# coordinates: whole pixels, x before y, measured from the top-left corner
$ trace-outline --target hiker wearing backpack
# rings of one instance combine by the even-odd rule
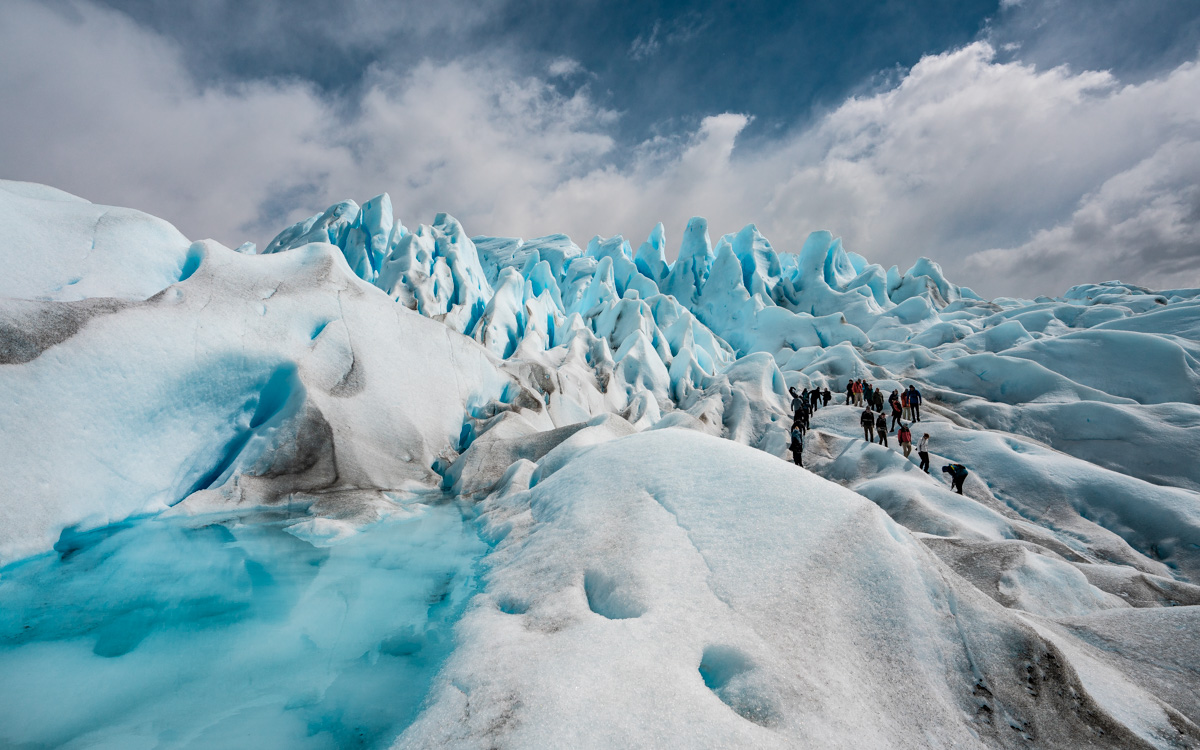
[[[920,393],[913,384],[908,387],[909,402],[913,417],[913,421],[920,421],[920,404],[922,403],[923,399]]]
[[[804,435],[803,431],[794,426],[791,432],[791,438],[790,449],[794,463],[798,466],[802,466],[803,437]]]
[[[865,409],[860,416],[860,423],[864,430],[864,439],[870,443],[874,443],[874,437],[875,417],[873,413],[870,409]]]
[[[876,431],[878,442],[885,447],[889,447],[888,438],[887,418],[881,414],[876,418]]]
[[[917,451],[921,461],[920,467],[925,473],[929,474],[929,462],[928,444],[930,436],[928,433],[925,433],[918,443]]]
[[[891,423],[891,429],[895,430],[900,421],[902,414],[902,408],[899,396],[897,392],[893,391],[890,401],[892,418]]]
[[[912,449],[911,442],[912,438],[910,429],[908,425],[901,423],[897,437],[904,454],[905,458],[908,458]]]
[[[953,489],[959,494],[963,495],[963,484],[969,473],[965,466],[956,463],[952,463],[942,467],[942,472],[950,474]]]

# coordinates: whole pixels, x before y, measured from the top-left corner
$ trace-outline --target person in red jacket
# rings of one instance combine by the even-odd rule
[[[908,425],[901,423],[897,438],[900,445],[906,458],[910,455],[912,448],[911,443],[912,437],[910,429]]]

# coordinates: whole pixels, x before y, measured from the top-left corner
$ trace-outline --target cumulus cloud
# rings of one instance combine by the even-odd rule
[[[2,176],[50,183],[93,200],[137,207],[172,221],[191,237],[213,236],[227,244],[266,240],[283,226],[346,196],[363,200],[387,189],[406,224],[429,220],[436,211],[451,211],[474,233],[533,236],[564,230],[582,244],[593,234],[623,233],[636,242],[659,220],[677,232],[691,215],[707,215],[715,231],[734,231],[753,220],[780,249],[797,249],[810,231],[826,227],[843,236],[851,248],[881,263],[906,266],[922,254],[938,260],[958,280],[990,295],[1056,293],[1072,283],[1116,277],[1163,287],[1199,283],[1200,69],[1193,62],[1138,85],[1124,85],[1109,74],[1000,62],[986,42],[926,57],[886,90],[846,101],[812,124],[781,135],[739,143],[752,114],[714,113],[689,130],[625,146],[615,140],[617,114],[598,104],[586,87],[565,90],[562,76],[580,72],[566,60],[553,63],[546,78],[517,75],[500,59],[468,56],[448,62],[417,62],[403,73],[373,68],[353,95],[338,100],[294,81],[202,86],[189,76],[178,48],[120,14],[81,2],[52,7],[15,0],[0,10],[0,100],[6,104],[6,128],[0,154]]]

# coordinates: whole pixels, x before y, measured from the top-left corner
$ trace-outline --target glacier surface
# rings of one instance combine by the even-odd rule
[[[778,251],[753,225],[712,242],[703,218],[688,222],[672,263],[661,224],[636,249],[623,238],[473,238],[448,214],[410,230],[397,220],[388,195],[342,203],[284,230],[262,251],[187,240],[165,222],[128,209],[102,207],[44,186],[0,181],[0,476],[0,746],[49,747],[1199,747],[1200,733],[1200,289],[1150,290],[1118,282],[1077,285],[1057,298],[984,300],[923,257],[906,271],[871,264],[828,232],[814,232],[797,252]],[[931,475],[896,448],[865,442],[845,387],[860,378],[889,393],[915,384],[925,398],[913,437],[930,434]],[[790,461],[791,389],[829,387],[833,402],[813,413],[799,468]],[[954,461],[971,470],[962,494],[953,493],[938,468]]]

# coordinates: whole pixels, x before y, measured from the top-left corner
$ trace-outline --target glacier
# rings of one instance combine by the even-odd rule
[[[874,265],[822,230],[793,252],[777,249],[752,225],[712,241],[704,218],[688,221],[672,262],[661,223],[637,249],[622,237],[473,238],[449,213],[408,229],[386,195],[340,203],[284,230],[262,250],[187,239],[160,218],[86,201],[46,186],[0,181],[0,568],[0,746],[11,747],[907,747],[1200,747],[1200,289],[1151,290],[1115,281],[1077,285],[1055,298],[985,300],[922,257],[906,271]],[[930,434],[931,475],[897,449],[865,442],[844,390],[861,378],[888,392],[915,384],[925,399],[913,435]],[[801,469],[790,462],[791,389],[828,387],[834,399],[812,415]],[[971,470],[960,496],[937,470],[951,461]]]

